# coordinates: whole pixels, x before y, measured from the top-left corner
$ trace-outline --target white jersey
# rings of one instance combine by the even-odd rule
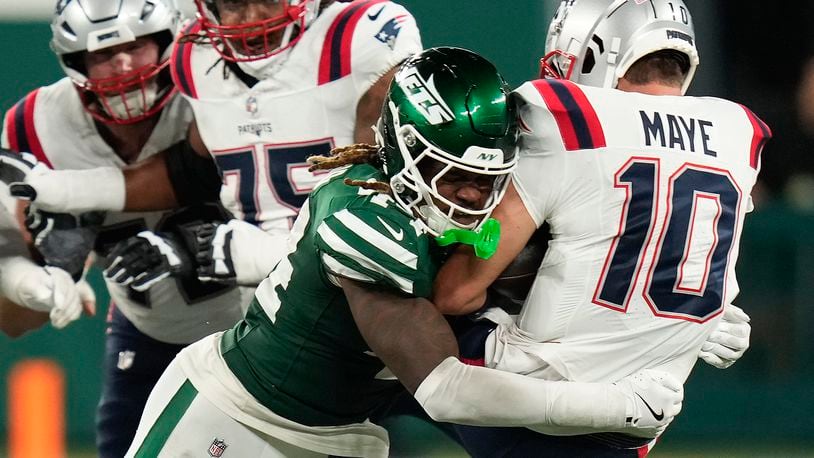
[[[750,193],[760,169],[760,151],[772,133],[751,111],[736,103],[714,98],[654,96],[574,85],[567,81],[542,80],[525,83],[515,93],[520,99],[521,153],[514,181],[526,208],[538,226],[547,220],[553,237],[516,326],[502,326],[489,341],[487,356],[495,366],[552,379],[566,379],[584,382],[613,381],[648,367],[666,370],[683,381],[689,375],[701,345],[716,326],[724,306],[733,301],[739,290],[734,271],[745,214],[751,209]]]
[[[422,48],[414,19],[402,6],[383,0],[358,0],[350,3],[335,2],[321,12],[292,49],[274,58],[280,60],[270,78],[258,80],[243,72],[237,64],[225,62],[211,45],[189,42],[181,39],[174,49],[172,71],[177,86],[190,101],[203,142],[214,157],[223,175],[222,204],[237,217],[274,234],[286,234],[305,199],[325,172],[312,173],[307,170],[306,158],[313,155],[326,155],[334,147],[353,143],[357,104],[370,87],[385,73]],[[198,33],[202,28],[193,22],[181,36]]]
[[[53,84],[33,91],[7,112],[3,127],[2,146],[15,151],[30,151],[42,162],[54,169],[88,169],[107,166],[124,167],[125,163],[101,137],[91,116],[84,110],[75,87],[68,77]],[[143,333],[160,341],[178,344],[190,343],[204,336],[231,326],[242,317],[238,290],[233,288],[208,299],[196,300],[200,296],[171,277],[158,283],[144,294],[108,281],[107,286],[113,301],[125,316]],[[164,108],[152,133],[135,161],[141,161],[184,139],[193,114],[182,97],[175,96]],[[117,241],[135,234],[141,230],[153,229],[163,215],[159,212],[143,213],[107,213],[99,240]]]

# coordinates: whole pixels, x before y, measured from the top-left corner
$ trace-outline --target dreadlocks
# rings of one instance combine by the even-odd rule
[[[358,143],[347,146],[332,149],[329,156],[312,156],[307,158],[307,162],[311,164],[308,171],[325,170],[335,169],[342,166],[356,164],[370,164],[378,166],[382,163],[379,154],[379,147],[373,145],[362,143]],[[359,187],[383,193],[390,193],[391,190],[389,184],[378,181],[368,181],[352,180],[347,178],[343,181],[346,185]]]

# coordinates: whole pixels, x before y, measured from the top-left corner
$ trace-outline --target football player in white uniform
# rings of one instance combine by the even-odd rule
[[[195,116],[184,151],[172,165],[169,155],[161,155],[123,172],[117,167],[104,170],[112,181],[105,194],[83,192],[87,178],[103,171],[66,175],[43,170],[31,174],[15,193],[36,200],[38,207],[51,211],[136,210],[170,208],[191,196],[219,186],[220,177],[211,173],[213,157],[222,176],[221,202],[238,218],[207,232],[214,244],[198,273],[201,279],[257,285],[283,255],[285,241],[293,219],[320,175],[308,172],[305,157],[328,153],[332,147],[373,141],[372,126],[378,117],[383,97],[396,65],[422,48],[414,18],[402,6],[385,0],[359,0],[351,2],[308,0],[248,1],[196,0],[198,19],[183,29],[170,61],[174,81],[193,108]]]
[[[683,97],[698,62],[691,16],[682,1],[618,2],[603,0],[564,1],[550,27],[543,73],[563,79],[544,79],[525,83],[515,92],[521,128],[521,154],[512,185],[494,215],[513,237],[504,239],[495,257],[485,262],[460,249],[437,276],[435,299],[442,312],[453,314],[470,313],[484,305],[486,288],[519,252],[537,228],[547,221],[553,238],[517,322],[493,309],[485,314],[500,323],[493,332],[488,325],[479,335],[485,366],[552,380],[612,381],[644,368],[660,368],[685,381],[701,351],[715,350],[708,357],[735,360],[748,344],[748,318],[731,304],[739,290],[734,271],[743,219],[752,206],[749,194],[759,172],[761,148],[772,135],[767,127],[746,107],[720,99]],[[555,455],[632,456],[648,451],[646,442],[608,435],[560,438],[519,430],[488,430],[459,427],[470,453],[486,457],[508,446],[514,456],[524,456],[543,446]],[[576,85],[565,78],[600,88]]]
[[[52,46],[67,76],[53,84],[32,91],[6,113],[1,143],[13,151],[30,151],[40,162],[33,168],[81,175],[90,169],[93,174],[81,189],[81,193],[108,196],[124,166],[138,163],[183,144],[193,111],[172,85],[169,68],[173,39],[178,29],[178,14],[170,0],[86,0],[60,3],[52,22]],[[191,277],[161,278],[121,278],[118,267],[125,265],[136,270],[139,263],[154,258],[157,250],[169,251],[164,239],[153,237],[151,230],[182,237],[184,228],[198,220],[226,220],[213,206],[193,205],[183,212],[161,213],[140,213],[108,212],[101,227],[93,229],[95,240],[82,255],[76,255],[80,272],[91,247],[119,282],[106,281],[112,300],[106,339],[105,378],[97,418],[97,445],[101,457],[121,457],[132,439],[140,413],[154,383],[177,352],[186,345],[216,331],[229,328],[242,317],[239,291],[233,287],[203,284]],[[59,235],[55,224],[36,224],[36,245],[47,261],[65,257],[62,251],[71,247],[52,239]],[[35,219],[49,221],[50,216],[34,212]],[[183,269],[182,260],[176,258],[172,268]],[[210,200],[217,201],[217,192],[209,192]]]

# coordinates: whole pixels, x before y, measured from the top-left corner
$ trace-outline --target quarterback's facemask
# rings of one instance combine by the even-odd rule
[[[540,77],[567,79],[580,84],[597,87],[616,88],[619,80],[636,61],[649,54],[665,50],[672,50],[685,55],[689,63],[689,68],[682,87],[682,93],[686,91],[692,81],[699,59],[692,20],[689,11],[682,0],[654,0],[647,2],[632,2],[621,0],[563,0],[550,24],[546,41],[546,54],[541,60]]]
[[[439,236],[449,229],[478,229],[502,198],[508,184],[508,178],[516,163],[516,119],[513,107],[507,99],[509,88],[492,64],[477,54],[462,49],[441,47],[423,51],[405,62],[396,74],[390,88],[378,127],[378,142],[382,146],[383,162],[396,202],[404,209],[417,217],[432,235]],[[477,208],[455,202],[441,190],[445,183],[460,181],[486,195]]]
[[[59,58],[60,65],[76,86],[86,111],[102,123],[129,124],[138,122],[157,114],[164,107],[176,90],[171,81],[168,67],[172,41],[177,29],[180,15],[170,0],[85,0],[60,3],[51,24],[53,37],[50,45]],[[90,78],[84,61],[85,53],[103,50],[135,42],[142,37],[150,37],[159,47],[159,61],[142,66],[124,74],[103,78]]]
[[[227,25],[221,24],[221,18],[226,12],[219,11],[217,5],[219,0],[195,0],[201,26],[215,48],[225,60],[233,62],[252,62],[272,57],[294,46],[302,36],[307,26],[316,16],[319,6],[319,0],[267,0],[266,4],[281,5],[281,13],[275,16],[253,21]],[[256,8],[249,3],[256,0],[245,0],[232,7],[246,16],[249,8]]]

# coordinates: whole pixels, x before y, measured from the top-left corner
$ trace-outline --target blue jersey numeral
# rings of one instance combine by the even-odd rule
[[[594,295],[594,303],[621,311],[626,310],[641,271],[645,266],[648,273],[644,286],[643,296],[655,315],[702,322],[717,314],[722,308],[730,253],[735,240],[741,192],[727,171],[697,165],[685,164],[670,176],[667,197],[662,200],[659,195],[659,159],[634,158],[616,173],[616,187],[625,189],[627,194],[620,223],[620,231],[613,241]],[[695,227],[696,223],[709,225],[713,233],[706,253],[700,278],[694,278],[690,287],[686,285],[684,276],[693,243],[692,236],[700,229]],[[659,204],[667,206],[666,219],[658,234],[653,235]],[[645,253],[655,235],[657,240],[654,257],[650,260],[645,259]],[[702,202],[708,210],[704,219],[699,222],[696,214]],[[708,211],[715,208],[715,216]]]
[[[306,158],[316,155],[328,155],[333,146],[330,139],[306,143],[275,145],[267,145],[264,149],[268,171],[257,171],[259,161],[255,160],[255,150],[251,148],[218,153],[214,157],[224,177],[235,176],[238,188],[238,198],[244,220],[252,224],[258,225],[258,213],[263,211],[260,200],[260,186],[267,186],[278,203],[295,210],[301,208],[314,183],[300,183],[296,174],[307,174]]]

